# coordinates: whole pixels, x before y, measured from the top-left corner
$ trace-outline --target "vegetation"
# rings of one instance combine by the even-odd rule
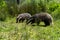
[[[0,40],[60,40],[60,0],[22,0],[19,5],[15,2],[17,1],[7,0],[9,1],[5,0],[0,0]],[[47,12],[51,14],[54,20],[53,23],[54,21],[54,25],[52,26],[46,26],[48,27],[40,26],[43,25],[45,24],[43,23],[39,24],[41,25],[39,26],[35,25],[35,26],[30,25],[32,24],[26,25],[25,21],[24,23],[16,23],[16,16],[21,13],[23,13],[24,12],[28,12],[33,15],[33,14],[41,12]]]

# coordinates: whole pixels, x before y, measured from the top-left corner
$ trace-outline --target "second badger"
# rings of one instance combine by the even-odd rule
[[[27,23],[28,25],[31,21],[31,24],[36,23],[37,23],[38,26],[40,22],[44,22],[45,26],[49,26],[49,25],[53,24],[53,19],[51,15],[47,13],[43,12],[39,13],[38,13],[32,16]]]

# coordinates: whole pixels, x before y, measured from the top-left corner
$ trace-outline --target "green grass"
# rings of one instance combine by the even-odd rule
[[[48,27],[41,26],[36,26],[38,25],[34,26],[30,25],[32,24],[26,25],[25,26],[25,22],[23,23],[15,23],[15,17],[14,19],[10,19],[6,21],[2,22],[0,22],[0,40],[60,40],[60,20],[54,21],[54,25],[52,26],[46,26]]]

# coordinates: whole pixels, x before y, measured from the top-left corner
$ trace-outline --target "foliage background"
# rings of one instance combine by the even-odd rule
[[[0,40],[60,40],[60,0],[22,0],[18,1],[21,3],[17,4],[17,0],[0,0]],[[52,27],[50,26],[47,27],[39,26],[25,25],[25,21],[24,23],[16,23],[16,18],[18,14],[23,13],[23,12],[27,12],[33,15],[33,14],[41,12],[47,12],[52,15],[52,16],[54,20],[53,23],[54,21],[54,25]],[[43,23],[39,24],[41,25],[45,24]]]
[[[60,1],[58,0],[22,0],[18,1],[20,2],[18,5],[16,0],[1,0],[0,3],[0,12],[1,16],[0,14],[0,20],[5,20],[7,16],[14,17],[21,13],[26,12],[27,12],[33,15],[33,14],[41,12],[45,12],[44,11],[49,13],[52,14],[52,15],[55,19],[57,17],[59,20],[59,16],[57,15],[60,15]]]

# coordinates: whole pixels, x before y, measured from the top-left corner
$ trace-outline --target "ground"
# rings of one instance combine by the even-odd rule
[[[48,27],[40,26],[36,26],[38,25],[34,26],[33,26],[29,24],[30,25],[25,25],[25,21],[24,23],[15,23],[15,17],[14,19],[10,19],[3,22],[0,21],[0,40],[60,40],[60,20],[56,20],[54,21],[54,25],[52,26],[46,26]]]

